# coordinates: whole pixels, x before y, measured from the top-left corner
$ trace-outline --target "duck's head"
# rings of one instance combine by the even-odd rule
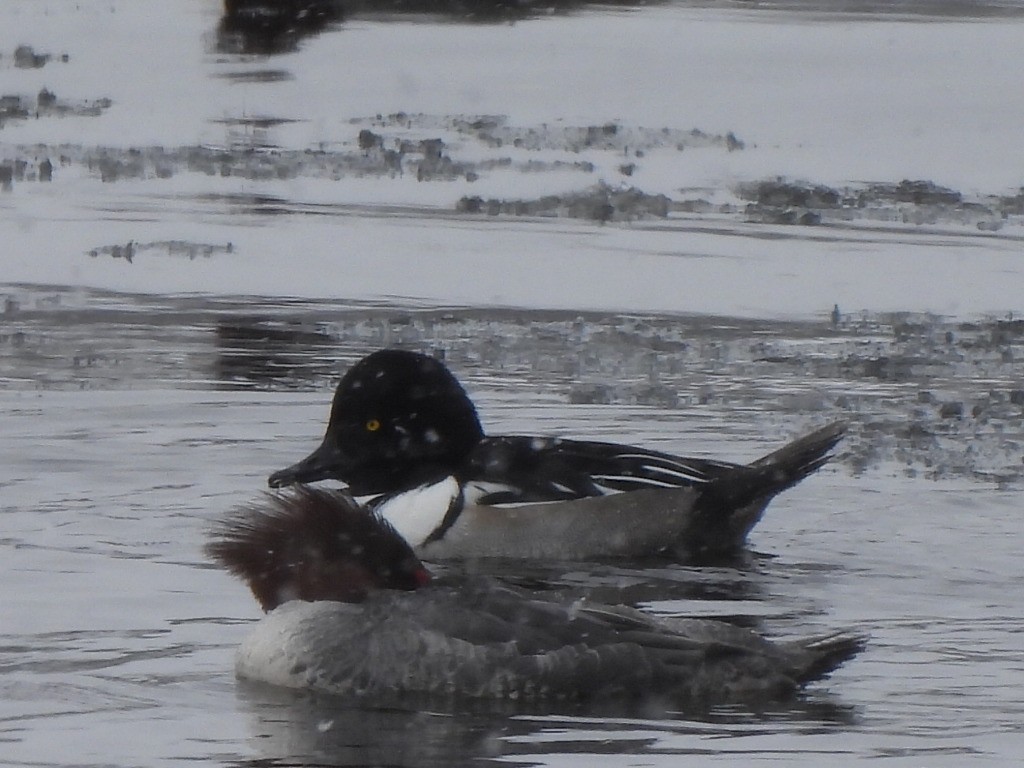
[[[247,582],[263,609],[268,611],[289,600],[360,602],[377,589],[414,590],[430,582],[430,574],[404,539],[382,518],[360,505],[346,492],[300,486],[284,494],[266,494],[262,500],[237,509],[215,525],[204,550],[210,557]]]
[[[356,496],[403,490],[455,470],[484,436],[473,404],[459,382],[442,363],[431,357],[406,350],[380,350],[360,360],[344,375],[335,392],[327,432],[320,447],[303,460],[270,476],[269,485],[273,488],[334,478],[346,483]]]

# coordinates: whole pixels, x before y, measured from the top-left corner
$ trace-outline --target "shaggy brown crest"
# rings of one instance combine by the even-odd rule
[[[375,589],[413,590],[429,582],[430,574],[408,544],[385,520],[361,506],[346,492],[299,486],[287,493],[264,494],[261,500],[240,507],[215,524],[204,549],[206,554],[248,583],[263,609],[268,611],[289,600],[360,602]]]

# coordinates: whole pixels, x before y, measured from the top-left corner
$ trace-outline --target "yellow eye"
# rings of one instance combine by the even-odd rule
[[[367,431],[372,432],[378,431],[381,426],[381,422],[375,418],[371,418],[366,422],[365,426]]]

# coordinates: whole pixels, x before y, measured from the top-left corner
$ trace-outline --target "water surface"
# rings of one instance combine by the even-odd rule
[[[0,413],[0,764],[15,766],[308,765],[456,765],[485,760],[522,765],[845,764],[875,759],[894,766],[1015,765],[1024,749],[1024,634],[1021,630],[1020,493],[1024,439],[1021,309],[1021,3],[690,3],[574,7],[494,17],[358,9],[270,40],[239,35],[214,0],[79,2],[40,0],[0,6]],[[476,398],[487,430],[624,440],[689,455],[751,461],[814,426],[842,417],[852,425],[832,464],[773,503],[741,559],[704,569],[663,562],[493,566],[504,577],[539,588],[638,605],[658,613],[721,616],[781,637],[846,626],[872,633],[869,649],[795,702],[688,714],[647,707],[586,712],[488,706],[379,709],[237,683],[232,652],[259,614],[250,594],[200,553],[207,522],[261,492],[268,474],[306,454],[320,439],[334,381],[359,355],[393,344],[443,355]]]
[[[993,402],[987,418],[943,418],[939,403],[921,403],[920,392],[981,393],[969,369],[935,360],[897,380],[842,367],[809,373],[811,360],[865,344],[864,330],[814,323],[758,323],[701,317],[575,317],[561,313],[375,308],[121,297],[117,295],[20,289],[22,340],[3,347],[4,619],[0,644],[4,762],[13,765],[143,765],[270,760],[270,764],[452,764],[479,755],[532,765],[630,759],[669,765],[688,753],[737,764],[779,759],[808,764],[886,756],[906,765],[1007,764],[1020,748],[1024,638],[1020,630],[1019,496],[1020,416]],[[242,586],[205,562],[200,550],[207,521],[259,493],[268,473],[301,455],[319,439],[335,373],[386,339],[420,350],[445,351],[477,400],[488,430],[624,439],[686,454],[750,460],[827,418],[850,418],[851,434],[832,465],[775,501],[752,537],[750,556],[708,570],[661,563],[558,564],[498,569],[508,578],[577,595],[636,604],[660,613],[723,616],[781,637],[849,625],[872,633],[869,650],[798,700],[757,712],[728,707],[701,715],[660,711],[526,712],[500,707],[383,711],[236,683],[232,674],[232,652],[259,610]],[[892,354],[903,344],[880,317],[869,341]],[[1011,386],[993,362],[984,394]],[[958,460],[949,443],[975,447],[972,461]],[[266,329],[259,356],[251,339]],[[323,320],[320,332],[310,331],[309,317]],[[124,737],[136,725],[146,738]],[[488,333],[509,343],[487,344]]]

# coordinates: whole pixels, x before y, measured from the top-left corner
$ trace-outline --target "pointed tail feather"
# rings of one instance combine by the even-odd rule
[[[749,532],[759,520],[766,506],[775,495],[799,482],[818,469],[829,460],[831,450],[844,435],[847,427],[846,422],[836,421],[798,439],[748,465],[736,467],[721,475],[706,487],[695,508],[694,521],[687,533],[688,550],[696,557],[711,557],[732,553],[742,546]]]
[[[838,632],[794,641],[788,644],[795,654],[798,661],[794,670],[795,679],[802,684],[826,677],[845,662],[864,650],[869,638],[864,633],[848,632]]]
[[[752,468],[763,469],[770,469],[777,473],[779,485],[777,492],[798,482],[818,469],[830,459],[830,452],[844,435],[848,425],[843,421],[836,421],[796,440],[748,465]]]

